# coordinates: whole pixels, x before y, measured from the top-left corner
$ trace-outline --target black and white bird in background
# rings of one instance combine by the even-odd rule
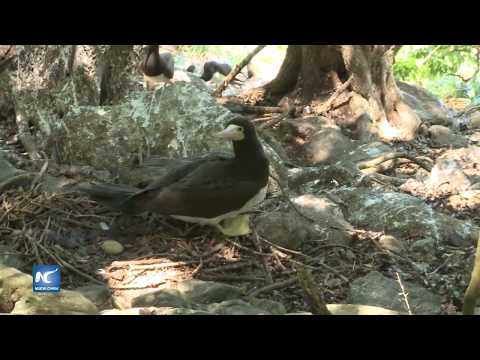
[[[142,50],[142,54],[140,66],[140,70],[142,71],[144,78],[144,84],[148,91],[149,90],[154,89],[158,84],[171,81],[174,75],[174,57],[168,52],[159,53],[159,45],[147,45]]]

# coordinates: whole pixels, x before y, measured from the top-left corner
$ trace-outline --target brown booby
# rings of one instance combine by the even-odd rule
[[[197,159],[177,168],[154,182],[143,190],[121,185],[113,185],[91,184],[81,186],[80,190],[86,192],[93,199],[111,208],[133,215],[145,212],[151,212],[169,216],[183,221],[216,227],[225,234],[228,234],[220,224],[224,220],[229,220],[250,211],[263,201],[266,195],[269,172],[269,162],[257,137],[254,125],[248,119],[241,117],[236,117],[228,123],[226,129],[214,135],[221,139],[233,141],[234,157],[216,154]]]

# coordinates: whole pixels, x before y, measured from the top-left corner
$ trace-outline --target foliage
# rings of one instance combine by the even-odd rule
[[[462,97],[476,100],[480,98],[480,80],[477,73],[472,79],[478,66],[478,58],[477,52],[480,51],[477,45],[405,45],[400,50],[396,56],[396,61],[394,67],[394,72],[397,79],[416,83],[428,89],[441,98],[451,97]]]

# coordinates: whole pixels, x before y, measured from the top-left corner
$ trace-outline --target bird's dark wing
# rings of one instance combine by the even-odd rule
[[[163,66],[163,73],[167,78],[172,79],[174,75],[174,61],[173,56],[169,53],[163,53],[159,55]]]
[[[160,178],[154,181],[144,189],[133,194],[126,199],[125,200],[122,206],[125,212],[134,213],[145,211],[153,211],[145,201],[155,197],[155,194],[161,192],[163,189],[171,186],[194,173],[199,167],[205,166],[206,163],[221,163],[226,161],[230,161],[232,157],[222,153],[212,153],[205,156],[193,159],[189,162],[178,166],[168,173]]]
[[[91,199],[104,205],[112,209],[119,210],[121,207],[124,201],[137,192],[138,192],[138,189],[130,186],[113,184],[103,184],[87,183],[83,183],[76,186],[75,185],[75,189],[87,194]]]
[[[166,215],[175,215],[208,218],[215,217],[229,212],[233,210],[238,210],[260,190],[261,186],[257,183],[253,181],[239,181],[233,178],[229,179],[220,179],[206,176],[204,179],[196,179],[192,177],[191,181],[175,183],[174,185],[165,188],[161,191],[146,192],[134,199],[140,202],[145,210],[155,212]]]

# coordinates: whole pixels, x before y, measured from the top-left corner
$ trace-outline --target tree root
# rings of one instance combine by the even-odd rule
[[[357,163],[358,168],[362,170],[369,168],[374,168],[383,163],[392,160],[401,158],[406,159],[418,165],[422,168],[431,173],[433,166],[430,164],[424,161],[404,153],[396,152],[390,152],[392,153],[385,154],[376,158],[364,161]]]

